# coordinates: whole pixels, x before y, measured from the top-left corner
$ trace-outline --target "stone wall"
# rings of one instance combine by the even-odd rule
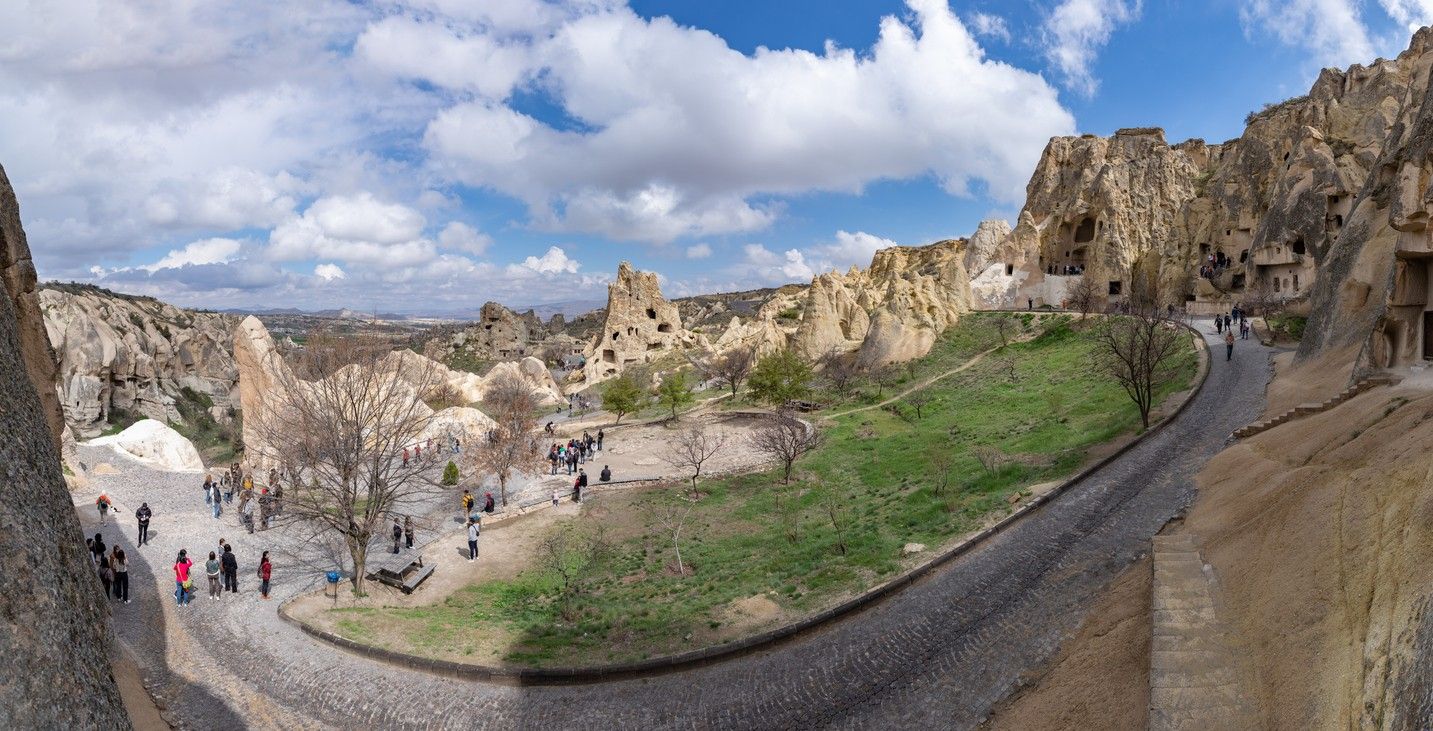
[[[5,620],[0,635],[0,657],[6,658],[0,673],[0,728],[13,729],[129,729],[107,652],[108,610],[82,539],[82,532],[63,479],[55,436],[58,403],[42,401],[41,393],[53,393],[52,381],[43,381],[37,390],[30,363],[49,357],[42,327],[36,317],[17,318],[15,300],[35,288],[35,278],[19,223],[15,197],[0,170],[0,209],[5,257],[4,297],[0,297],[0,435],[0,559],[0,571],[5,587],[0,593],[0,616]]]

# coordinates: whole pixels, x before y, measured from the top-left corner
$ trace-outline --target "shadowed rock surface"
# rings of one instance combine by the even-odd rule
[[[0,250],[3,254],[4,297],[0,297],[0,435],[0,560],[0,576],[4,577],[0,606],[4,627],[0,634],[0,656],[6,660],[0,672],[0,727],[8,729],[43,728],[129,729],[107,653],[108,614],[62,475],[56,438],[59,432],[58,405],[50,380],[45,379],[44,360],[50,357],[38,311],[32,308],[35,276],[19,221],[17,202],[4,174],[0,169]]]

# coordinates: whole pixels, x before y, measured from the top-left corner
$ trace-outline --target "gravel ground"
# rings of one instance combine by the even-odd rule
[[[170,715],[193,728],[790,728],[794,727],[971,728],[1032,669],[1053,655],[1102,590],[1122,569],[1148,550],[1149,538],[1194,498],[1193,476],[1234,430],[1262,411],[1270,351],[1252,341],[1241,341],[1234,362],[1225,363],[1208,320],[1199,324],[1216,350],[1206,388],[1173,424],[978,549],[878,605],[771,651],[706,667],[649,678],[581,686],[517,687],[436,677],[365,660],[309,638],[276,617],[277,602],[316,585],[317,563],[312,546],[282,529],[248,536],[230,512],[217,522],[208,516],[195,476],[160,473],[89,449],[81,450],[85,462],[109,461],[120,474],[94,476],[89,493],[75,496],[88,527],[93,524],[92,496],[105,487],[120,506],[122,537],[111,522],[105,540],[119,538],[133,559],[135,604],[115,606],[116,633],[136,654]],[[174,608],[169,566],[179,547],[208,551],[223,535],[239,552],[241,594],[215,602],[201,596],[189,608]],[[156,511],[153,546],[133,551],[133,509],[145,498]],[[260,602],[254,572],[259,550],[275,552],[275,600]]]

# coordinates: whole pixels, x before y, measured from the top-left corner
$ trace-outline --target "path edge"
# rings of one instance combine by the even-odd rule
[[[952,560],[966,554],[1027,515],[1034,512],[1104,468],[1176,420],[1201,394],[1211,369],[1212,357],[1207,338],[1187,321],[1177,323],[1197,340],[1197,382],[1177,407],[1143,433],[1046,492],[1030,500],[994,524],[971,535],[935,557],[859,595],[804,619],[732,642],[673,655],[634,662],[598,666],[543,668],[503,668],[435,659],[390,650],[345,639],[290,614],[289,605],[305,595],[292,596],[277,607],[279,617],[310,636],[368,658],[409,669],[465,680],[495,682],[516,685],[557,685],[590,684],[645,677],[683,671],[773,649],[876,604],[906,588]]]

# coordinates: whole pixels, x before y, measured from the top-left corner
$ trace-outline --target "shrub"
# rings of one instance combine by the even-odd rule
[[[458,484],[459,478],[459,471],[455,462],[450,460],[444,469],[441,483],[446,486],[454,486]]]

